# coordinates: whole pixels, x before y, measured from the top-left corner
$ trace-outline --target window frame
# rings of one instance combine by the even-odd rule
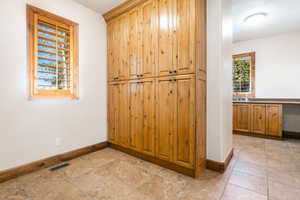
[[[254,98],[256,93],[255,92],[255,82],[256,74],[255,76],[256,68],[256,52],[248,52],[250,53],[237,54],[232,56],[233,60],[233,62],[236,60],[243,58],[250,58],[250,87],[251,91],[249,92],[233,92],[233,97],[236,98]]]
[[[77,99],[79,98],[78,93],[78,74],[79,53],[78,48],[79,27],[78,23],[77,23],[36,7],[27,4],[27,38],[28,68],[28,79],[29,99],[40,98],[60,98]],[[37,52],[37,38],[36,36],[37,32],[35,28],[36,24],[35,20],[36,18],[35,16],[36,14],[41,17],[62,25],[69,26],[70,28],[70,76],[70,88],[67,90],[58,90],[60,89],[52,90],[44,90],[36,88],[36,79],[35,75],[37,70]]]

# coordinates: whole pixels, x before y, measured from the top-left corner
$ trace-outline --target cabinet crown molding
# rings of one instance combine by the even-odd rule
[[[148,0],[128,0],[123,3],[117,6],[111,10],[104,14],[103,15],[103,16],[106,21],[107,22],[121,15],[126,12],[143,3],[147,1]]]

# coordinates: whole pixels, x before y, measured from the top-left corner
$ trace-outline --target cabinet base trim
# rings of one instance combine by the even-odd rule
[[[118,150],[136,157],[146,161],[148,161],[163,167],[166,168],[170,169],[188,176],[195,177],[195,170],[193,169],[191,169],[180,166],[177,165],[164,160],[159,159],[152,156],[146,155],[142,153],[129,149],[123,147],[115,144],[109,143],[109,147]]]
[[[300,132],[295,132],[287,131],[283,131],[283,134],[284,138],[299,139],[300,139]]]
[[[0,183],[4,182],[17,177],[27,174],[52,166],[57,165],[61,163],[84,155],[90,153],[106,148],[108,145],[107,141],[93,145],[89,146],[83,148],[68,152],[58,155],[44,159],[26,164],[18,167],[2,171],[0,171]]]
[[[234,154],[234,150],[232,149],[224,162],[219,162],[211,160],[207,160],[206,163],[206,168],[208,169],[222,173],[224,173],[229,165],[231,160],[232,159]]]
[[[242,135],[256,137],[270,139],[278,140],[282,140],[282,137],[274,136],[267,135],[263,135],[255,133],[247,132],[237,131],[233,131],[233,134]]]

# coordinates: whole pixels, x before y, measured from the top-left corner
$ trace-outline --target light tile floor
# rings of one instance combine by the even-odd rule
[[[279,141],[256,138],[244,136],[234,135],[234,141],[235,155],[226,173],[221,174],[208,170],[198,179],[194,179],[160,167],[125,154],[108,148],[70,161],[71,165],[55,172],[51,172],[47,169],[23,176],[13,180],[0,184],[0,200],[268,200],[296,200],[300,199],[300,140],[293,140]]]

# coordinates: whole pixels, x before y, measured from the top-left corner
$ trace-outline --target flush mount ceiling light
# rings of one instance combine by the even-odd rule
[[[247,16],[244,20],[245,23],[253,25],[257,25],[263,22],[267,16],[269,14],[262,12],[258,13],[257,13]]]

